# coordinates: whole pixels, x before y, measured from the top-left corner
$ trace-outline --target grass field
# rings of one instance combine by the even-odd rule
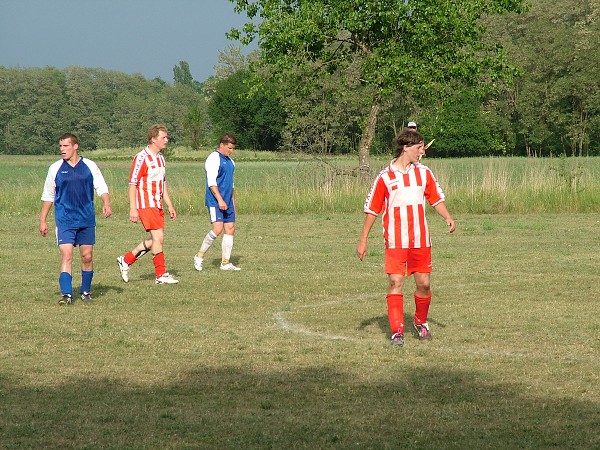
[[[52,239],[42,239],[37,231],[39,193],[47,165],[45,161],[2,165],[4,193],[10,183],[16,196],[33,182],[36,191],[35,207],[0,213],[0,284],[3,288],[0,366],[0,448],[431,448],[600,448],[600,320],[596,311],[600,288],[597,258],[600,240],[600,218],[594,213],[479,214],[456,212],[457,233],[449,235],[443,222],[429,210],[434,245],[433,300],[429,321],[435,338],[429,343],[409,338],[403,348],[390,347],[385,304],[386,278],[382,271],[382,240],[378,227],[372,231],[368,259],[361,263],[353,253],[362,223],[361,200],[352,212],[256,213],[246,205],[238,221],[233,261],[244,269],[236,273],[218,271],[220,240],[207,256],[204,272],[193,270],[192,258],[209,226],[202,211],[186,213],[166,225],[166,267],[182,281],[176,286],[155,286],[149,257],[132,268],[129,284],[121,282],[114,258],[142,239],[141,227],[129,223],[119,204],[112,219],[99,219],[95,252],[94,304],[58,307],[58,252]],[[405,288],[406,322],[412,320],[412,279]],[[126,164],[107,163],[108,178],[126,172]],[[193,162],[175,164],[175,174],[194,173]],[[174,183],[171,194],[174,198],[187,187]],[[79,269],[74,270],[74,287],[78,289]],[[115,204],[121,200],[115,188]]]

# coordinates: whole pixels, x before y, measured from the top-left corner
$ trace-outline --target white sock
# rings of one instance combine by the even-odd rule
[[[208,250],[210,248],[217,237],[212,230],[210,230],[203,240],[199,253],[203,256]]]
[[[222,241],[222,260],[225,261],[229,261],[232,252],[234,236],[228,234],[224,234]]]

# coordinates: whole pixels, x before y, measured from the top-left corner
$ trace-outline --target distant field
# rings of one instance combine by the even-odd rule
[[[428,159],[423,160],[433,171],[446,194],[448,206],[453,213],[497,214],[516,213],[574,213],[597,212],[600,208],[600,158],[552,158],[540,159],[506,158]],[[310,212],[325,213],[353,212],[359,210],[372,183],[347,174],[356,164],[355,157],[339,157],[322,160],[294,154],[281,155],[265,152],[240,152],[233,154],[236,161],[236,182],[239,211],[243,214],[293,214]],[[49,165],[58,158],[54,156],[34,157],[22,157],[0,156],[0,214],[19,215],[39,211],[39,200],[44,179]],[[204,184],[203,162],[208,152],[175,152],[168,163],[168,179],[171,195],[179,212],[192,215],[204,214],[203,198]],[[136,150],[120,151],[121,159],[117,158],[114,150],[89,152],[88,156],[98,162],[109,184],[115,212],[126,213],[128,208],[126,184],[132,157]],[[388,164],[392,156],[379,156],[371,160],[373,175]]]
[[[203,273],[195,272],[191,260],[209,226],[201,199],[203,179],[200,161],[171,162],[167,172],[180,217],[166,224],[165,255],[168,269],[182,281],[178,286],[155,286],[149,256],[132,267],[130,283],[121,282],[114,259],[142,239],[142,229],[127,220],[125,197],[129,161],[99,160],[112,189],[115,214],[109,219],[99,218],[95,251],[94,304],[58,307],[58,252],[53,238],[42,238],[37,231],[41,189],[48,166],[56,157],[0,158],[0,283],[4,294],[0,306],[0,448],[252,448],[495,449],[600,448],[600,319],[598,315],[600,224],[597,208],[600,160],[427,160],[445,188],[458,230],[450,236],[443,221],[428,209],[434,247],[433,302],[429,318],[434,339],[428,343],[409,338],[403,348],[390,347],[385,302],[387,279],[382,270],[383,248],[380,226],[373,227],[367,259],[361,263],[354,254],[363,219],[362,204],[369,183],[337,177],[327,179],[329,169],[313,161],[249,161],[241,153],[238,165],[239,215],[232,261],[243,269],[236,273],[219,271],[220,241],[209,251]],[[412,283],[405,287],[405,321],[413,320]],[[567,186],[566,174],[580,171],[573,186]],[[79,267],[75,263],[74,288],[79,288]],[[351,168],[350,159],[335,163]]]

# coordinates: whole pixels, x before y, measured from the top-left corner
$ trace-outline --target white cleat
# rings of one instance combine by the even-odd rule
[[[158,284],[175,284],[179,283],[179,280],[175,279],[172,275],[167,272],[155,279],[155,283]]]
[[[231,263],[226,263],[228,264],[221,264],[220,267],[221,270],[232,271],[239,271],[242,269],[236,266]]]
[[[194,255],[194,268],[198,271],[202,271],[203,267],[202,265],[203,263],[203,258],[200,257],[196,255],[195,257]]]
[[[124,282],[128,282],[128,276],[129,266],[125,261],[123,256],[119,256],[118,258],[117,256],[117,261],[119,268],[121,276]]]

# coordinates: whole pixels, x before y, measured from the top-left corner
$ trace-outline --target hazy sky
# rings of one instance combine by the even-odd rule
[[[181,61],[188,61],[194,80],[203,81],[213,74],[219,51],[237,43],[226,38],[225,33],[232,27],[240,27],[245,21],[245,16],[234,13],[234,4],[226,0],[0,0],[0,66],[25,68],[52,66],[61,69],[71,65],[121,71],[129,74],[140,73],[147,78],[159,77],[168,82],[173,82],[173,68]]]

